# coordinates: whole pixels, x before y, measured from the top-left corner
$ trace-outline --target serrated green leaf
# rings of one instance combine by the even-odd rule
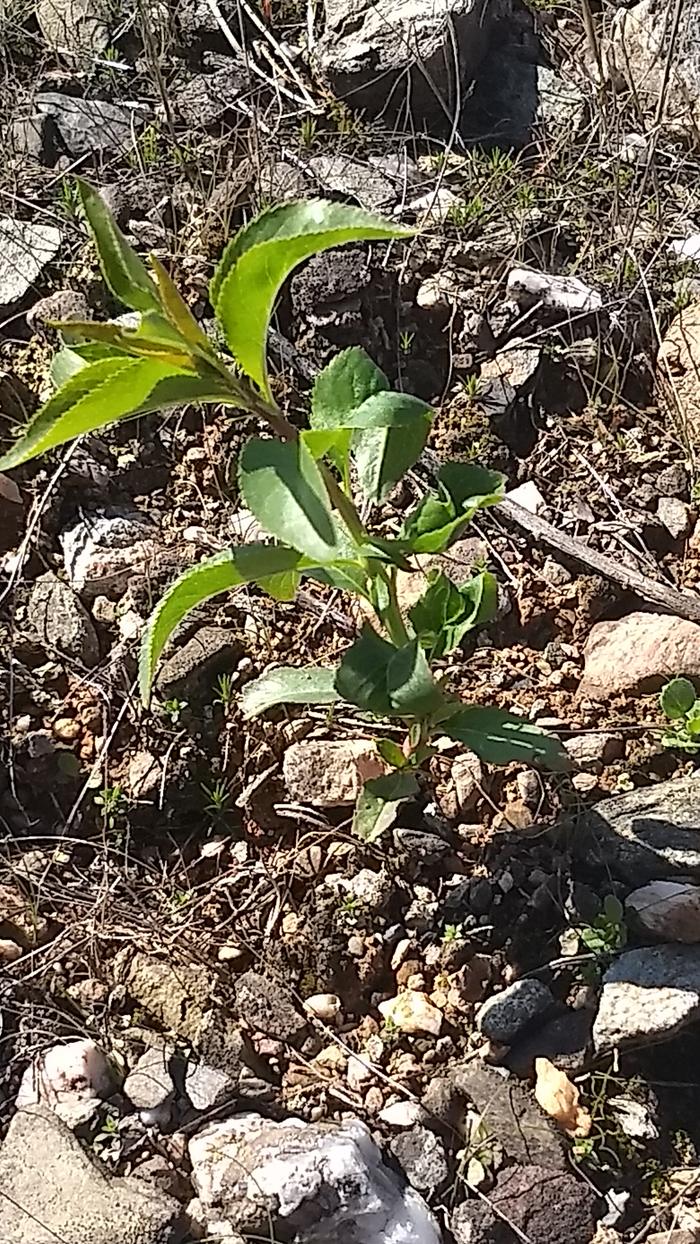
[[[362,492],[367,500],[377,503],[383,500],[416,462],[426,444],[432,419],[432,409],[419,399],[405,394],[386,392],[367,399],[354,415],[354,427],[369,429],[355,432],[352,441],[351,453]]]
[[[357,595],[369,600],[368,579],[367,570],[360,564],[348,561],[338,561],[326,567],[309,569],[308,573],[310,577],[331,587]]]
[[[387,671],[389,663],[396,652],[396,648],[377,634],[369,624],[365,624],[358,639],[343,655],[336,677],[336,689],[341,699],[358,707],[380,716],[390,714],[392,706],[387,687]]]
[[[298,570],[291,570],[256,580],[257,585],[274,599],[281,602],[288,602],[294,599],[302,576]]]
[[[111,213],[97,191],[81,179],[76,179],[80,198],[97,250],[105,281],[113,293],[121,302],[137,311],[160,310],[160,301],[157,289],[145,266],[119,229]]]
[[[174,369],[158,360],[134,359],[123,357],[109,358],[87,365],[71,377],[37,412],[27,426],[22,437],[0,460],[3,470],[14,467],[85,433],[95,431],[125,417],[139,413],[160,383],[173,380]],[[175,373],[180,379],[186,376]]]
[[[231,548],[188,569],[164,594],[149,620],[142,640],[139,669],[140,692],[144,703],[148,703],[155,669],[166,644],[178,625],[191,610],[209,598],[237,586],[294,569],[300,561],[299,554],[288,548],[252,543]]]
[[[334,687],[336,670],[312,667],[302,669],[294,667],[282,667],[268,671],[245,686],[241,694],[241,705],[244,717],[249,718],[257,716],[270,708],[284,703],[307,704],[331,704],[337,701],[338,694]]]
[[[425,717],[434,712],[444,703],[443,693],[432,677],[423,649],[417,638],[395,651],[386,669],[386,684],[392,709],[396,714],[406,717]]]
[[[505,479],[502,474],[490,471],[470,463],[446,463],[439,469],[436,484],[436,493],[428,494],[408,518],[400,534],[414,552],[437,553],[445,551],[462,533],[478,509],[497,504],[503,499]]]
[[[382,758],[395,769],[404,769],[410,762],[402,750],[394,740],[387,738],[381,738],[376,741],[377,750]]]
[[[397,770],[382,777],[368,781],[364,786],[357,801],[352,826],[353,832],[364,841],[371,842],[377,839],[394,821],[400,802],[413,796],[419,789],[417,779],[412,772]]]
[[[243,372],[253,380],[265,397],[270,397],[266,358],[267,333],[275,301],[283,282],[299,264],[313,255],[335,246],[360,240],[384,240],[411,235],[411,231],[357,208],[320,200],[280,204],[261,214],[241,230],[229,243],[211,282],[210,297],[230,351]]]
[[[660,705],[662,710],[670,720],[681,719],[693,709],[697,699],[696,691],[692,682],[683,676],[670,680],[662,689],[660,695]]]
[[[201,328],[164,266],[156,256],[150,255],[150,261],[155,273],[159,296],[163,311],[168,320],[181,337],[185,341],[197,352],[205,357],[216,358],[215,351],[206,334]]]
[[[508,712],[494,707],[475,706],[461,707],[440,726],[442,733],[462,743],[484,760],[490,763],[501,765],[517,760],[529,765],[538,764],[554,772],[567,772],[571,766],[570,758],[558,738],[546,733],[526,720]]]
[[[311,427],[319,429],[344,428],[356,426],[346,421],[367,399],[389,388],[389,381],[384,373],[361,347],[352,347],[336,355],[316,377],[312,391],[310,421]]]
[[[325,484],[314,459],[302,441],[289,442],[251,438],[244,447],[239,458],[239,488],[245,505],[268,533],[290,545],[319,564],[332,562],[346,553],[346,542],[332,511]]]

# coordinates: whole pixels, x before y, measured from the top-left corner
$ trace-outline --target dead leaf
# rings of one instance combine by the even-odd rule
[[[593,1121],[588,1111],[579,1105],[580,1093],[564,1072],[555,1067],[549,1059],[541,1057],[535,1060],[535,1097],[541,1108],[571,1137],[582,1138],[589,1135]]]

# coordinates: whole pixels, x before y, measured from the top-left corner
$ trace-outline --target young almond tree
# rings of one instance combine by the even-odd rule
[[[58,387],[0,461],[5,471],[78,437],[121,420],[191,403],[214,403],[230,408],[232,418],[254,414],[267,430],[247,441],[238,460],[239,495],[271,540],[237,545],[188,569],[163,596],[147,624],[141,647],[140,688],[146,704],[163,648],[188,612],[209,598],[245,583],[255,584],[280,601],[291,600],[304,576],[360,597],[370,617],[336,668],[274,668],[247,686],[241,699],[245,716],[252,717],[282,702],[331,704],[341,699],[377,719],[398,719],[407,730],[403,747],[381,737],[376,744],[389,772],[366,783],[355,812],[355,831],[367,839],[377,836],[392,819],[398,802],[419,790],[418,771],[432,753],[431,738],[445,734],[494,764],[520,760],[560,770],[569,766],[560,743],[517,716],[495,708],[463,704],[431,673],[430,662],[454,650],[468,631],[494,616],[496,580],[483,569],[459,587],[441,572],[427,577],[425,595],[403,616],[397,599],[397,570],[415,570],[415,554],[444,552],[460,537],[478,509],[497,504],[503,495],[503,476],[470,463],[449,462],[392,539],[379,537],[361,517],[358,503],[379,505],[421,455],[434,413],[422,400],[392,389],[386,376],[361,347],[344,350],[317,376],[311,395],[308,426],[300,430],[289,422],[275,401],[268,374],[266,352],[269,323],[281,285],[296,267],[313,255],[342,243],[407,237],[411,231],[359,209],[321,200],[285,203],[258,215],[229,241],[210,284],[210,299],[231,357],[226,359],[199,326],[160,261],[151,256],[152,276],[119,230],[98,192],[79,180],[78,192],[108,286],[120,301],[140,315],[137,328],[96,322],[58,324],[66,344],[53,361],[53,377]]]

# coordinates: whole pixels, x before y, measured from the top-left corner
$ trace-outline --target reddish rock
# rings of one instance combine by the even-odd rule
[[[700,680],[700,625],[670,615],[636,612],[622,619],[598,623],[592,629],[584,650],[585,660],[584,676],[580,686],[581,693],[593,699],[603,699],[622,692],[643,693],[657,690],[667,681],[677,675]]]

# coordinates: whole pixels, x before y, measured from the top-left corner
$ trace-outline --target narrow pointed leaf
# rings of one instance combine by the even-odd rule
[[[199,352],[210,357],[215,357],[213,346],[200,326],[164,266],[156,256],[151,255],[150,260],[155,274],[162,307],[168,320],[182,337],[193,348]]]
[[[88,432],[92,432],[140,411],[160,382],[173,379],[174,369],[158,360],[115,357],[89,364],[72,376],[34,416],[27,426],[21,439],[0,459],[1,469],[8,469]],[[186,379],[184,373],[177,379]]]
[[[503,765],[517,760],[529,765],[537,764],[554,772],[565,772],[571,768],[570,758],[559,739],[546,733],[523,718],[493,707],[469,706],[460,709],[440,726],[441,732],[462,743],[488,763]]]
[[[139,669],[140,692],[144,703],[148,703],[154,674],[163,649],[176,628],[189,612],[204,601],[231,588],[292,569],[298,564],[299,555],[291,549],[252,543],[229,549],[187,570],[167,591],[150,617],[142,641]]]
[[[358,837],[367,842],[372,842],[394,823],[400,802],[411,797],[419,790],[417,779],[411,772],[397,770],[382,777],[368,781],[363,788],[358,799],[353,819],[353,831]]]
[[[277,705],[285,703],[306,704],[331,704],[337,701],[338,695],[334,685],[336,670],[311,667],[307,668],[282,667],[268,671],[245,686],[241,695],[241,707],[245,718],[252,718]]]
[[[333,514],[325,485],[318,467],[302,441],[290,442],[253,438],[246,443],[239,459],[239,484],[243,502],[268,533],[285,542],[319,563],[331,562],[341,555],[343,544],[340,531]]]
[[[245,374],[250,377],[266,397],[270,396],[266,359],[267,332],[275,301],[283,282],[301,262],[331,247],[354,241],[379,240],[410,236],[411,232],[364,210],[321,200],[279,204],[259,216],[237,234],[228,245],[211,283],[210,296],[231,353]]]
[[[161,309],[158,292],[145,266],[119,229],[111,213],[97,191],[81,179],[77,179],[80,198],[97,250],[105,281],[113,293],[120,301],[134,310],[143,311]]]

